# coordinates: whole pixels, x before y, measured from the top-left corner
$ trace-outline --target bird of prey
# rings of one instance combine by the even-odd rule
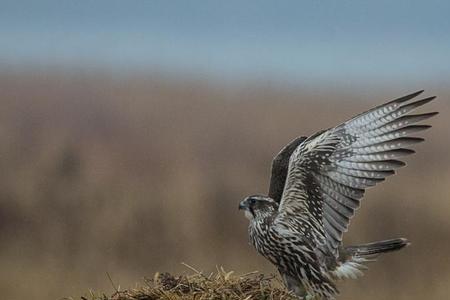
[[[239,203],[239,209],[245,210],[245,216],[250,220],[249,229],[250,242],[256,250],[277,267],[287,288],[293,292],[301,299],[335,299],[339,293],[335,283],[338,279],[359,277],[365,268],[365,263],[374,260],[379,254],[400,249],[410,243],[403,237],[353,246],[343,246],[342,237],[362,199],[366,188],[374,186],[389,176],[394,174],[396,169],[405,165],[401,158],[415,152],[408,147],[425,140],[413,135],[432,126],[415,124],[437,114],[437,112],[410,114],[415,109],[433,100],[435,96],[413,101],[423,90],[415,93],[399,98],[360,114],[335,127],[318,132],[308,137],[296,138],[280,151],[272,162],[271,178],[268,196],[258,195],[249,196]]]

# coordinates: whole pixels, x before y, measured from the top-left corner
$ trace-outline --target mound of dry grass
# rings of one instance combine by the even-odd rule
[[[267,300],[276,300],[281,299],[288,300],[297,298],[286,290],[276,276],[272,275],[268,276],[256,272],[240,275],[234,275],[232,271],[227,273],[223,268],[219,268],[216,273],[206,275],[193,269],[194,273],[189,275],[183,275],[175,276],[168,273],[156,273],[153,279],[145,279],[143,284],[133,289],[121,290],[117,289],[111,296],[103,295],[99,296],[91,293],[90,297],[81,297],[82,300],[152,300],[160,299],[164,300],[199,299],[219,299],[240,300],[244,299]]]

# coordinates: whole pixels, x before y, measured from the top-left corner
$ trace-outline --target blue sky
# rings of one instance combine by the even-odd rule
[[[141,71],[164,70],[184,74],[208,74],[212,76],[260,78],[273,77],[313,81],[345,79],[387,81],[398,80],[428,81],[450,77],[450,1],[401,1],[328,0],[294,1],[197,1],[193,0],[177,1],[127,1],[99,0],[45,1],[0,1],[0,66],[60,66],[82,68],[104,68],[120,71]]]

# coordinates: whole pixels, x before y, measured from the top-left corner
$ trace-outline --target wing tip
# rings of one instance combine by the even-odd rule
[[[427,101],[427,103],[432,101],[436,99],[438,97],[436,96],[432,96],[428,97],[422,100],[423,101]]]
[[[408,140],[412,143],[420,143],[425,141],[425,138],[421,137],[407,137],[407,141]]]
[[[414,108],[416,108],[424,105],[431,102],[435,99],[436,99],[436,96],[430,96],[432,97],[423,98],[425,99],[418,100],[409,104],[403,106],[401,107],[405,107],[412,106]]]
[[[399,148],[406,154],[413,154],[417,152],[413,149],[405,148]]]
[[[439,112],[437,111],[433,111],[435,112],[432,112],[420,114],[420,116],[422,119],[423,120],[429,119],[438,115],[439,115]],[[430,127],[432,126],[430,125],[429,125]]]
[[[407,166],[406,165],[406,163],[402,161],[398,160],[387,160],[389,161],[384,161],[387,163],[391,165],[395,168],[399,168]]]
[[[400,121],[404,121],[405,120],[410,124],[418,123],[425,120],[429,119],[439,114],[439,112],[435,111],[433,112],[424,113],[416,114],[411,114],[405,115],[391,122],[392,123],[394,123],[400,120]]]
[[[421,94],[426,90],[424,89],[420,89],[422,90],[419,90],[408,95],[404,96],[405,97],[409,97],[413,98]]]
[[[403,96],[392,101],[393,102],[398,103],[402,103],[407,101],[416,97],[424,92],[424,89],[417,91],[413,93],[409,94],[405,96]]]
[[[415,132],[426,130],[432,127],[432,125],[426,124],[411,124],[413,125],[409,125],[406,127],[404,128],[413,129],[415,130]]]
[[[426,90],[424,89],[420,89],[422,90],[419,90],[411,94],[411,95],[415,95],[413,97],[417,96],[421,94]]]

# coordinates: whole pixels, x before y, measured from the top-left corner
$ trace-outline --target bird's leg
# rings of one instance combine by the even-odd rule
[[[302,283],[298,279],[287,274],[281,271],[279,271],[288,290],[292,292],[301,299],[310,300],[314,299],[312,298],[307,298],[311,296],[307,295],[306,291]]]

